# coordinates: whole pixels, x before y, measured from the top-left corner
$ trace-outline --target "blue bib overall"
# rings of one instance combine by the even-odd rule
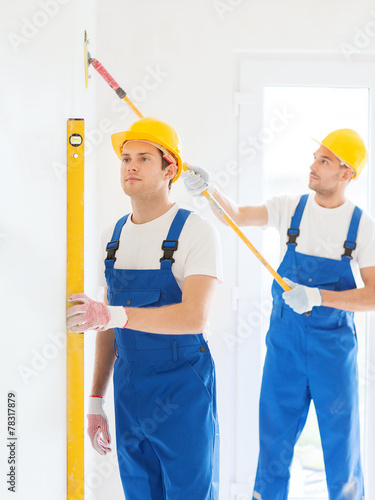
[[[215,367],[209,348],[202,334],[168,335],[116,328],[115,333],[115,348],[117,356],[114,367],[114,391],[117,451],[120,473],[126,500],[218,500],[219,442],[216,402]],[[177,249],[179,236],[190,211],[180,209],[173,220],[167,238],[163,242],[164,255],[160,261],[160,269],[152,270],[114,269],[114,263],[122,229],[128,217],[121,218],[115,227],[111,242],[107,246],[108,255],[105,262],[109,304],[130,307],[159,307],[181,302],[182,293],[172,273],[173,253]]]
[[[273,307],[269,329],[266,340],[267,352],[264,367],[260,400],[260,450],[253,498],[257,500],[286,500],[288,496],[290,471],[294,447],[306,422],[311,399],[313,399],[317,414],[325,465],[327,483],[330,500],[362,500],[364,492],[360,453],[357,357],[357,341],[353,313],[323,306],[314,307],[310,315],[295,313],[282,299],[283,289],[274,281],[272,289]],[[303,194],[292,218],[287,252],[278,270],[280,275],[307,286],[339,291],[356,288],[350,264],[351,253],[355,247],[358,227],[362,212],[357,206],[354,210],[345,244],[345,252],[340,261],[307,255],[296,252],[300,223],[308,196]]]

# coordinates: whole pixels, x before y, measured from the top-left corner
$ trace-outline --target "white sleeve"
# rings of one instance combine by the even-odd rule
[[[357,260],[359,268],[371,267],[375,266],[375,220],[371,218],[367,213],[363,213],[360,223],[358,232],[357,243],[358,247]]]
[[[278,228],[279,226],[279,211],[280,213],[279,206],[279,197],[274,197],[266,201],[265,205],[267,209],[268,215],[268,220],[267,227],[273,227]]]
[[[222,265],[221,244],[217,229],[207,220],[201,219],[190,226],[188,231],[185,236],[188,241],[188,245],[184,267],[184,278],[193,275],[208,275],[216,278],[221,282],[223,278],[222,273]]]
[[[284,226],[290,222],[291,215],[294,211],[298,203],[300,196],[290,195],[282,195],[280,196],[276,196],[266,201],[265,205],[267,209],[268,215],[268,222],[267,227],[273,227],[279,230]]]

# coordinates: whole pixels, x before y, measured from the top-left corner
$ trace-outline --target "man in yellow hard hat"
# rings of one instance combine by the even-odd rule
[[[123,217],[105,233],[100,284],[107,287],[105,303],[94,301],[82,293],[73,295],[69,301],[79,303],[68,310],[68,329],[78,333],[93,329],[97,331],[95,363],[91,395],[89,400],[88,431],[93,447],[102,455],[110,451],[110,438],[104,406],[104,395],[113,369],[117,453],[124,492],[127,500],[193,500],[218,500],[218,426],[216,408],[215,368],[206,339],[203,334],[216,285],[221,279],[221,259],[217,233],[211,224],[197,215],[178,207],[170,198],[169,185],[179,177],[182,167],[180,140],[172,126],[154,118],[141,118],[126,131],[112,135],[113,148],[121,161],[121,186],[131,201],[132,213]]]
[[[207,188],[239,226],[270,226],[278,228],[281,235],[282,260],[278,272],[292,288],[286,293],[275,280],[272,287],[273,303],[262,382],[259,420],[260,448],[253,500],[285,500],[288,495],[290,469],[295,444],[305,424],[312,398],[315,404],[321,437],[329,496],[330,500],[362,500],[364,493],[360,451],[357,360],[357,341],[353,316],[353,312],[375,310],[375,221],[345,197],[345,192],[350,181],[357,178],[367,161],[367,152],[363,141],[355,131],[342,128],[329,134],[319,145],[310,168],[309,187],[313,193],[300,196],[278,196],[259,206],[239,206],[216,189],[208,173],[201,169],[184,173],[186,188],[195,195]],[[364,285],[357,290],[351,266],[358,266]],[[321,248],[320,241],[331,241],[331,245]]]

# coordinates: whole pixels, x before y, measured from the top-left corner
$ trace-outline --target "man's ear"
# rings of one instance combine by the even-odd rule
[[[350,167],[346,167],[343,173],[343,175],[342,180],[347,181],[349,181],[354,175],[353,169]]]
[[[165,174],[165,178],[169,180],[174,178],[177,172],[178,166],[174,163],[171,164],[169,164],[164,170]]]

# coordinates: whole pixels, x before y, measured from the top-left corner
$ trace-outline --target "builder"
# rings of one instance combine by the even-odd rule
[[[195,195],[207,189],[239,226],[273,226],[280,231],[283,258],[278,272],[293,289],[285,293],[275,280],[272,287],[273,307],[267,339],[267,352],[264,367],[260,400],[260,450],[253,496],[253,500],[285,500],[288,494],[290,471],[294,446],[305,424],[311,399],[314,400],[320,430],[329,496],[330,500],[363,500],[364,491],[360,452],[357,358],[357,340],[353,316],[353,312],[375,310],[375,222],[344,196],[350,180],[357,178],[367,161],[367,152],[363,142],[356,132],[348,129],[341,129],[333,132],[324,139],[315,153],[313,163],[310,168],[309,187],[314,193],[301,196],[278,196],[259,206],[239,206],[218,191],[207,172],[201,169],[184,173],[186,188]],[[359,268],[364,286],[357,289],[351,266]],[[331,245],[321,245],[321,241],[329,241]]]
[[[114,366],[114,395],[116,419],[116,443],[121,477],[126,500],[161,500],[218,500],[219,449],[216,404],[215,369],[208,345],[203,335],[216,285],[221,279],[220,249],[217,235],[212,225],[197,215],[180,208],[170,200],[169,185],[180,176],[182,165],[179,138],[171,126],[153,118],[141,118],[126,131],[112,135],[112,144],[121,161],[121,185],[132,204],[132,213],[121,218],[111,229],[106,241],[107,255],[103,263],[102,284],[108,286],[105,303],[95,302],[83,294],[74,294],[69,301],[81,303],[68,309],[68,329],[77,333],[93,329],[97,330],[95,365],[89,408],[89,434],[94,448],[102,455],[111,450],[107,418],[103,406],[106,389]]]

